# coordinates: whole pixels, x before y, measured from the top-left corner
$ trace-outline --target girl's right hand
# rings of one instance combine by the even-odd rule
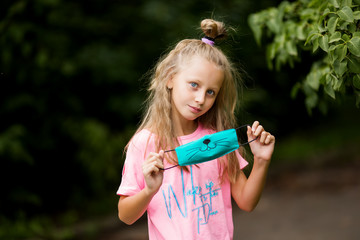
[[[164,167],[163,165],[164,151],[162,150],[158,153],[150,152],[150,153],[147,158],[144,162],[142,166],[143,174],[145,179],[146,187],[145,187],[147,190],[149,194],[155,194],[159,189],[162,183],[163,179],[163,172],[162,168]]]

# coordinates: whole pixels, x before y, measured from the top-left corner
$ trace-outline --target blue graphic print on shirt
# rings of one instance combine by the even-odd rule
[[[169,218],[172,219],[171,197],[172,195],[181,214],[186,219],[188,215],[187,210],[187,206],[186,197],[192,197],[193,205],[191,211],[196,213],[197,219],[197,232],[200,233],[200,226],[208,223],[210,217],[217,214],[219,212],[215,209],[213,209],[213,203],[212,199],[218,195],[219,188],[214,189],[214,183],[210,180],[205,184],[204,182],[205,188],[200,187],[202,186],[195,185],[193,178],[192,166],[190,166],[191,185],[191,189],[185,190],[183,171],[181,168],[182,193],[183,203],[182,207],[173,189],[172,185],[168,185],[167,198],[164,189],[162,190],[164,201],[167,211]],[[206,189],[204,193],[203,193],[202,189]]]

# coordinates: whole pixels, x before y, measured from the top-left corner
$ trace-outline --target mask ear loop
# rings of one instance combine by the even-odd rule
[[[167,170],[180,166],[179,164],[175,165],[174,165],[170,167],[164,168],[158,168],[161,170]]]
[[[247,142],[239,144],[239,146],[243,146],[249,144],[254,141],[258,139],[258,135],[257,137]],[[247,124],[244,124],[246,125],[243,125],[239,127],[235,128],[235,130],[237,130],[251,125]]]
[[[174,165],[170,167],[164,168],[158,168],[161,170],[168,170],[172,168],[174,168],[179,166],[179,164],[175,165]],[[165,150],[164,153],[169,153],[167,152],[175,151],[175,149],[170,149],[172,150]]]
[[[170,167],[164,168],[158,168],[161,170],[167,170],[180,166],[179,164],[175,165],[174,165]],[[239,145],[239,146],[243,146],[250,143],[254,141],[259,137],[257,136],[256,138],[244,143],[240,144]],[[246,125],[243,125],[239,127],[235,128],[235,130],[237,130],[251,125],[247,124],[244,124]],[[171,152],[171,151],[175,151],[175,149],[171,149],[169,150],[165,150],[164,153]]]

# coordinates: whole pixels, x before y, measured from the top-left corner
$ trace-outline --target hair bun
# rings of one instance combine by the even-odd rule
[[[201,28],[204,33],[206,37],[209,37],[213,39],[218,39],[226,37],[226,31],[224,23],[210,19],[205,19],[201,21]]]

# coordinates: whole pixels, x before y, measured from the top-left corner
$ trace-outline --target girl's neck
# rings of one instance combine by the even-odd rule
[[[196,120],[192,120],[194,121],[188,121],[180,123],[181,122],[174,122],[174,128],[175,134],[177,137],[182,136],[188,135],[192,133],[196,130],[198,126],[198,121]]]

